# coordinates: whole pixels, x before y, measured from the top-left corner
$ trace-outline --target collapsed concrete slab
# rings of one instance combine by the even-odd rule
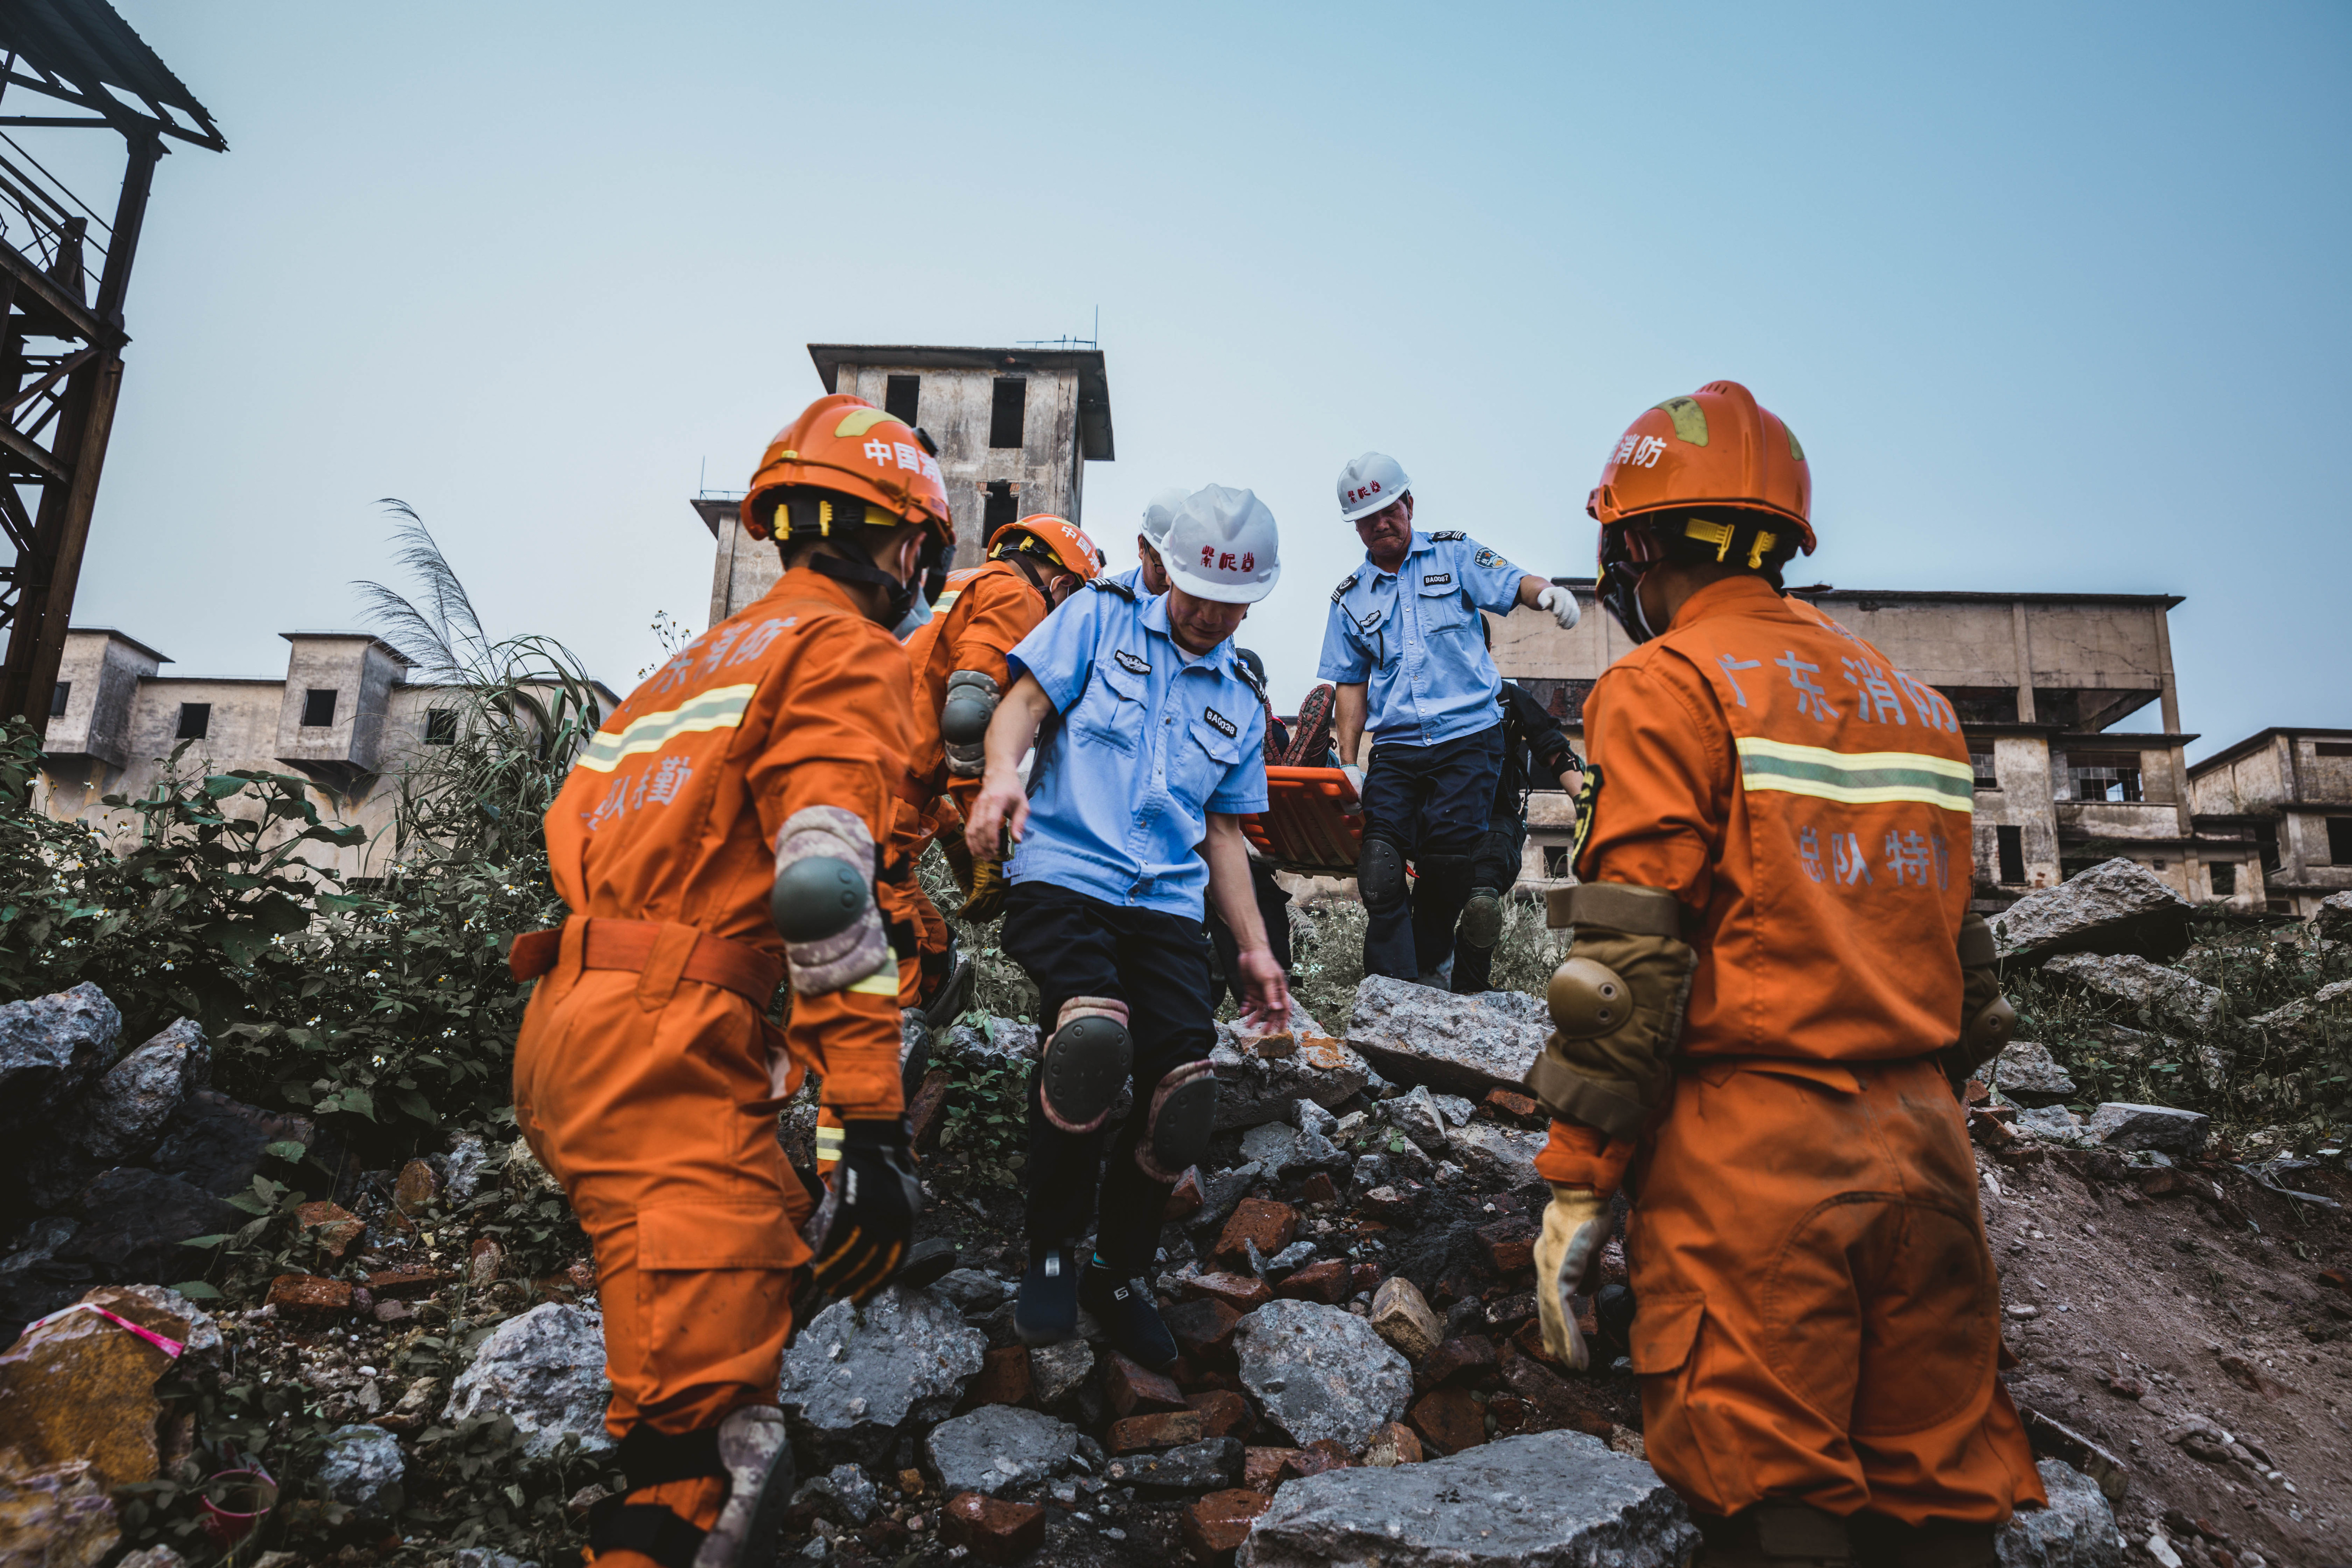
[[[2029,892],[1990,922],[2002,958],[2032,962],[2069,952],[2129,953],[2156,958],[2175,957],[2188,946],[2189,903],[2148,869],[2127,858],[2116,858],[2082,872],[2055,887]]]
[[[1517,1089],[1543,1047],[1551,1025],[1541,998],[1500,991],[1466,997],[1390,977],[1371,976],[1359,987],[1347,1042],[1385,1078],[1481,1100],[1493,1088]]]

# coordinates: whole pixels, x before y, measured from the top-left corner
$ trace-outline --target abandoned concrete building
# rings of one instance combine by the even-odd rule
[[[2248,842],[2252,846],[2271,912],[2310,917],[2327,896],[2352,889],[2352,731],[2268,728],[2195,763],[2189,771],[2194,822],[2200,836]],[[2229,878],[2242,874],[2217,860],[2209,866],[2212,897],[2227,896]]]
[[[1975,765],[1974,871],[1979,902],[1990,909],[2118,854],[2145,864],[2186,898],[2252,913],[2273,907],[2266,860],[2252,830],[2200,816],[2208,808],[2192,795],[2179,710],[2167,618],[2178,596],[1845,590],[1822,586],[1795,592],[1883,651],[1899,668],[1939,689],[1956,707]],[[1591,579],[1561,579],[1588,608],[1578,627],[1563,634],[1544,616],[1521,612],[1494,623],[1496,659],[1504,675],[1523,684],[1580,738],[1582,701],[1601,670],[1633,646],[1612,618],[1593,606]],[[1538,887],[1564,876],[1573,825],[1568,801],[1555,792],[1532,806],[1526,875]],[[2126,730],[2117,726],[2154,703],[2158,727]]]

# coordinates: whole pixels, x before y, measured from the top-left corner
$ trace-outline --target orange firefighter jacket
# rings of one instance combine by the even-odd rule
[[[576,916],[673,922],[781,955],[783,944],[770,918],[774,839],[782,822],[805,806],[826,804],[856,813],[880,845],[888,845],[914,794],[906,769],[912,729],[908,668],[899,646],[827,578],[804,569],[788,572],[767,595],[697,639],[630,695],[585,750],[545,818],[555,887]],[[824,1076],[822,1100],[846,1120],[896,1117],[902,1110],[896,1008],[845,1014],[820,1031],[793,1030],[793,1044]]]
[[[934,795],[945,783],[945,752],[940,727],[950,676],[962,668],[988,674],[1002,688],[1010,684],[1006,654],[1043,620],[1052,606],[1013,562],[999,559],[950,574],[934,616],[909,638],[905,647],[913,679],[914,733],[911,752],[913,776]]]

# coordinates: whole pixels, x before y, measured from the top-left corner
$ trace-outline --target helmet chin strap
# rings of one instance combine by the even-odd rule
[[[869,615],[869,618],[886,628],[895,628],[909,615],[920,583],[920,573],[904,583],[866,559],[821,553],[811,554],[806,563],[809,568],[839,583],[881,588],[887,596],[886,607],[880,615]]]

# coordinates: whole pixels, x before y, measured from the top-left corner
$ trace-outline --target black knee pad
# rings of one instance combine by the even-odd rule
[[[1204,1059],[1183,1064],[1164,1076],[1154,1090],[1146,1113],[1146,1122],[1136,1146],[1136,1163],[1146,1175],[1156,1182],[1173,1184],[1206,1153],[1217,1110],[1217,1087],[1211,1063]]]
[[[1075,997],[1062,1006],[1055,1032],[1045,1043],[1040,1071],[1040,1103],[1049,1122],[1067,1133],[1088,1133],[1102,1126],[1129,1075],[1132,1053],[1126,1004],[1111,997]]]
[[[1358,867],[1359,895],[1367,909],[1378,911],[1392,910],[1403,907],[1406,901],[1405,858],[1400,847],[1387,837],[1368,836],[1362,841]]]

